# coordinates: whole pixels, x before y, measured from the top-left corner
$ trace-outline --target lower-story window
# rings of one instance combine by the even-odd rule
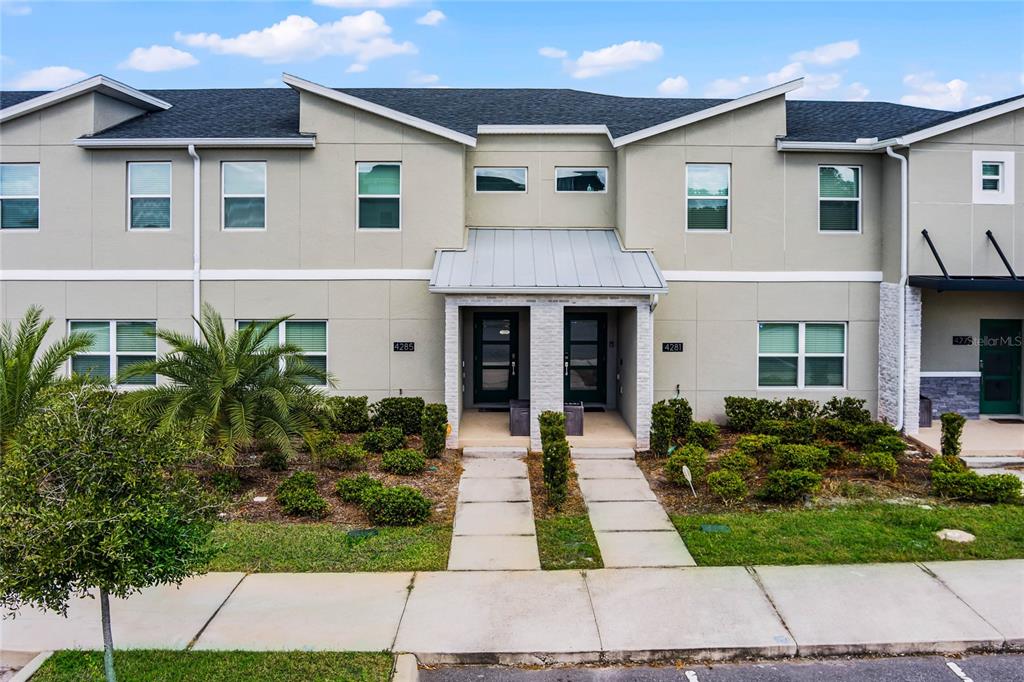
[[[776,322],[761,322],[758,326],[758,386],[768,388],[780,387],[801,388],[828,387],[845,387],[846,363],[846,323]]]
[[[119,385],[156,385],[156,376],[152,374],[134,376],[120,381],[117,377],[130,366],[142,362],[155,360],[156,354],[155,322],[123,320],[99,321],[72,320],[69,324],[69,332],[83,332],[91,335],[92,341],[88,349],[74,356],[71,361],[71,370],[73,374],[89,376],[110,381]]]
[[[327,369],[327,325],[325,320],[287,320],[278,327],[270,331],[263,342],[263,346],[288,345],[296,346],[302,350],[301,355],[307,364],[317,368],[326,373]],[[240,330],[252,324],[268,325],[269,320],[239,320],[236,327]],[[325,385],[325,382],[315,377],[307,377],[305,382],[314,385]]]

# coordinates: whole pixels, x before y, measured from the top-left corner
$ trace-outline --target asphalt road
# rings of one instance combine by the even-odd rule
[[[947,658],[936,656],[923,656],[877,659],[841,659],[731,663],[708,665],[649,667],[602,667],[552,668],[537,670],[483,666],[457,666],[420,671],[420,682],[751,682],[1024,682],[1024,654],[997,654]]]

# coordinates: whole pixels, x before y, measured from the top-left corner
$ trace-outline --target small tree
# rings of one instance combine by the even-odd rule
[[[183,464],[194,456],[199,439],[179,431],[150,429],[119,396],[92,384],[51,388],[40,410],[29,417],[17,436],[0,471],[0,606],[13,610],[25,605],[67,613],[69,599],[98,589],[101,608],[105,671],[108,682],[115,681],[109,595],[123,598],[148,586],[180,582],[186,577],[204,571],[210,557],[209,536],[216,510],[210,497]]]
[[[652,406],[650,438],[650,449],[656,457],[666,457],[674,436],[675,430],[676,413],[672,406],[666,401],[659,401]]]
[[[444,450],[448,423],[447,408],[445,404],[439,403],[430,403],[423,408],[421,424],[423,447],[424,453],[429,457],[439,457]]]
[[[948,412],[941,415],[941,455],[949,457],[959,457],[961,450],[961,435],[967,419],[958,413],[952,412]]]
[[[565,413],[546,410],[539,415],[539,420],[543,454],[543,476],[549,506],[556,508],[562,505],[568,494],[570,452],[565,430]]]

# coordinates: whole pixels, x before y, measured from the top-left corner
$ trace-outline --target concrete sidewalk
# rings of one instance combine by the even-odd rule
[[[179,589],[160,587],[114,605],[114,637],[119,648],[286,650],[390,650],[416,653],[424,663],[463,662],[517,663],[651,660],[677,658],[720,660],[738,656],[780,656],[861,653],[949,653],[976,650],[1024,649],[1024,560],[820,566],[642,568],[581,571],[521,571],[349,574],[211,574],[188,581]],[[27,651],[100,647],[98,605],[91,599],[75,602],[69,619],[25,609],[16,619],[0,621],[0,650]]]

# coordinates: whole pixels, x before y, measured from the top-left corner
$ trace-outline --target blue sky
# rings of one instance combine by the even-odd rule
[[[278,85],[284,71],[332,86],[563,87],[634,96],[733,97],[803,75],[806,87],[794,95],[803,98],[885,100],[955,110],[1024,92],[1024,2],[967,3],[797,2],[418,2],[406,0],[310,0],[303,2],[31,2],[0,0],[0,82],[5,89],[52,89],[100,72],[140,88],[209,87],[256,87]]]

